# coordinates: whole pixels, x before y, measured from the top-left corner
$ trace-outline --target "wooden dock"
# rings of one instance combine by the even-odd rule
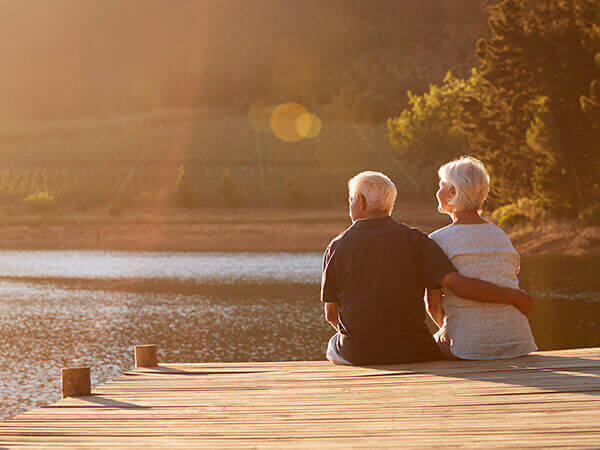
[[[600,348],[535,353],[526,357],[501,361],[451,361],[375,367],[333,366],[326,362],[302,362],[166,364],[154,369],[136,369],[93,390],[93,396],[63,399],[54,404],[28,412],[0,424],[0,447],[30,447],[186,446],[229,447],[308,446],[331,447],[364,446],[455,446],[516,447],[539,446],[600,447]]]

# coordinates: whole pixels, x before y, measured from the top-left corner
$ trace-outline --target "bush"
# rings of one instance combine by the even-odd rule
[[[533,200],[526,198],[521,198],[517,202],[508,204],[496,209],[491,215],[490,219],[501,227],[509,227],[534,221],[545,216],[545,213],[538,203]]]
[[[467,133],[461,127],[458,120],[461,109],[461,100],[466,96],[478,96],[481,82],[478,75],[474,70],[468,79],[458,79],[448,72],[441,85],[430,85],[429,90],[421,95],[408,92],[409,105],[396,117],[388,119],[387,123],[389,140],[403,166],[409,168],[410,172],[416,174],[416,191],[431,194],[435,192],[437,181],[436,173],[440,165],[469,152]]]
[[[56,205],[54,195],[53,195],[46,191],[39,191],[32,194],[26,198],[21,201],[26,206],[33,212],[48,212],[55,209]]]
[[[580,212],[579,218],[583,221],[585,225],[592,226],[600,226],[600,203],[596,203],[591,206],[587,208],[581,213]]]
[[[505,227],[509,228],[517,225],[521,225],[526,223],[531,220],[526,216],[512,211],[503,215],[498,222],[499,227]]]

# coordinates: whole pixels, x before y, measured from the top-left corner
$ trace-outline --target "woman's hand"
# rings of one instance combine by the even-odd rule
[[[445,312],[443,308],[442,299],[442,294],[441,290],[437,289],[431,289],[427,288],[424,299],[427,312],[434,321],[438,326],[440,328],[442,328],[444,322]]]

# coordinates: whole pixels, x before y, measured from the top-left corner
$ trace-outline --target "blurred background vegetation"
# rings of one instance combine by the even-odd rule
[[[478,63],[467,78],[455,78],[449,73],[440,85],[433,85],[422,95],[409,95],[410,106],[388,122],[391,140],[404,159],[429,172],[444,161],[463,153],[471,153],[484,159],[491,171],[493,184],[490,207],[502,207],[494,215],[505,224],[535,220],[541,216],[560,217],[578,217],[588,224],[600,225],[600,3],[590,0],[562,1],[558,0],[536,1],[506,0],[487,8],[490,37],[479,40],[476,47]]]
[[[401,199],[431,199],[437,183],[435,171],[441,163],[465,153],[483,158],[494,177],[489,209],[506,224],[535,220],[545,216],[577,217],[590,224],[600,223],[600,9],[596,0],[379,0],[375,3],[361,0],[261,0],[183,1],[143,0],[120,1],[58,0],[51,2],[22,1],[1,4],[0,55],[5,66],[0,76],[0,157],[0,200],[6,204],[22,204],[35,211],[48,211],[61,205],[84,209],[105,205],[113,215],[133,206],[312,208],[338,205],[345,200],[345,181],[358,171],[370,169],[386,171],[398,185]],[[320,119],[322,126],[317,134],[291,143],[279,139],[268,126],[257,126],[251,114],[255,104],[274,105],[294,100]]]
[[[102,0],[53,0],[49,2],[24,0],[17,2],[2,2],[0,6],[0,54],[4,68],[0,73],[0,118],[11,120],[19,118],[61,119],[86,116],[100,117],[120,112],[144,112],[151,109],[207,106],[230,106],[243,113],[257,100],[266,100],[275,104],[294,100],[312,110],[328,106],[340,115],[380,123],[404,104],[407,90],[423,90],[431,81],[439,81],[448,69],[462,76],[476,60],[473,50],[477,38],[487,34],[482,0],[285,0]]]
[[[0,169],[0,200],[5,203],[18,203],[36,193],[49,193],[54,205],[70,205],[82,209],[108,205],[149,207],[175,205],[188,208],[215,207],[320,207],[346,204],[346,180],[364,167],[373,167],[392,173],[398,181],[403,177],[393,151],[387,142],[385,124],[377,125],[338,121],[326,122],[318,138],[289,143],[281,141],[270,131],[256,131],[249,126],[247,116],[239,114],[232,117],[230,111],[208,107],[194,109],[162,111],[103,119],[80,120],[26,127],[22,132],[0,133],[3,163]],[[409,184],[404,184],[404,195],[413,195]]]

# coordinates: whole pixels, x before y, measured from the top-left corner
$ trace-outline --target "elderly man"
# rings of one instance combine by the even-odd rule
[[[459,297],[481,302],[511,304],[527,315],[533,304],[533,299],[520,290],[499,287],[481,280],[466,278],[460,275],[438,245],[422,232],[394,221],[391,216],[397,193],[396,188],[390,179],[380,172],[362,172],[349,181],[349,214],[354,224],[330,243],[324,254],[321,295],[326,319],[337,332],[329,341],[326,358],[337,364],[386,364],[440,359],[445,357],[431,335],[425,323],[424,291],[426,287],[444,286]]]

